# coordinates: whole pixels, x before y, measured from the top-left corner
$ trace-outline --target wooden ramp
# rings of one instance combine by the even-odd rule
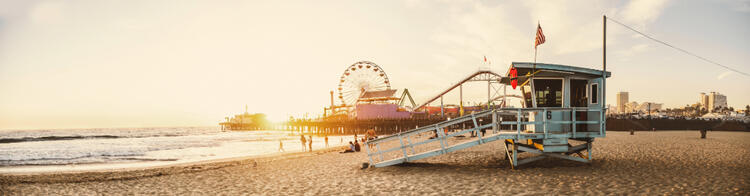
[[[404,132],[368,141],[365,146],[370,165],[376,167],[383,167],[445,154],[495,141],[502,141],[506,143],[505,151],[513,167],[517,165],[547,157],[555,157],[584,162],[588,162],[591,157],[591,143],[594,137],[604,137],[604,132],[602,128],[600,132],[576,132],[574,124],[598,124],[603,127],[603,121],[578,121],[574,119],[566,121],[528,121],[529,114],[534,115],[534,112],[542,112],[546,113],[548,109],[503,108],[503,109],[487,110]],[[573,125],[571,132],[553,131],[548,131],[545,124],[566,124]],[[537,125],[542,124],[544,130],[532,133],[524,132],[526,125]],[[518,160],[517,155],[522,152],[527,152],[541,155],[528,160]],[[584,141],[583,145],[571,146],[567,143],[568,139]],[[578,108],[569,108],[568,110],[573,113],[577,111],[597,111]],[[588,157],[580,153],[583,149],[588,151]],[[519,141],[528,141],[528,144],[520,144]],[[566,156],[571,154],[579,155],[579,157]],[[604,114],[602,109],[597,112]],[[454,132],[448,130],[459,130]]]

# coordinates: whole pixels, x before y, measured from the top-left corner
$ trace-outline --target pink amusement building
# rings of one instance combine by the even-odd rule
[[[400,99],[393,96],[397,90],[389,89],[388,90],[364,92],[360,97],[354,111],[354,118],[358,120],[383,119],[409,119],[412,113],[392,102],[400,100]]]

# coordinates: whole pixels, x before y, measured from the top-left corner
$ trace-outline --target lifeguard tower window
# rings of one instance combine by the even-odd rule
[[[598,104],[598,84],[592,84],[591,87],[591,104]]]
[[[521,87],[522,90],[524,99],[525,106],[523,107],[533,107],[532,97],[532,93],[531,88],[529,84],[527,84]]]
[[[570,102],[572,107],[587,107],[587,103],[588,99],[587,96],[587,88],[588,84],[587,80],[583,80],[571,79],[570,82],[571,82],[570,86],[571,92],[571,102]]]
[[[563,98],[562,87],[562,79],[534,79],[534,88],[536,96],[537,107],[562,107]]]

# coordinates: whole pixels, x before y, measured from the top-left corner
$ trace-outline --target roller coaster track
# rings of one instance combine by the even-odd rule
[[[499,82],[502,77],[502,76],[498,74],[491,71],[485,70],[480,70],[470,75],[456,84],[452,86],[446,90],[433,97],[427,101],[416,108],[415,107],[415,111],[417,111],[430,104],[433,102],[446,94],[456,88],[467,82],[476,81],[495,81],[495,80]]]

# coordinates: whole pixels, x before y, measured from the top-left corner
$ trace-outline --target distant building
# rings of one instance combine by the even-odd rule
[[[707,110],[709,109],[708,106],[709,100],[708,96],[704,93],[702,93],[704,92],[700,93],[699,102],[698,102],[701,106],[703,108]]]
[[[614,114],[619,113],[619,108],[616,106],[612,106],[611,104],[607,104],[607,108],[610,108],[605,112],[609,115],[610,114]]]
[[[358,99],[354,114],[352,113],[357,120],[382,119],[406,119],[411,117],[411,113],[394,102],[401,100],[394,96],[396,89],[386,89],[388,90],[374,91],[365,91]]]
[[[225,122],[219,123],[223,130],[266,130],[270,128],[270,122],[266,119],[266,115],[261,113],[250,114],[246,111],[245,113],[233,116],[235,117],[225,117]]]
[[[724,108],[728,107],[727,103],[727,99],[726,96],[716,92],[711,92],[711,93],[707,95],[708,99],[708,105],[707,103],[708,108],[707,109],[711,112],[712,112],[717,108]]]
[[[627,111],[626,103],[627,105],[629,101],[629,97],[628,92],[619,92],[616,94],[617,104],[617,108],[619,113],[626,113]]]
[[[636,101],[632,102],[626,103],[624,107],[625,107],[625,113],[629,113],[636,112],[639,105]]]
[[[644,112],[660,110],[662,109],[663,104],[659,103],[646,102],[639,104],[635,110],[639,112]]]

